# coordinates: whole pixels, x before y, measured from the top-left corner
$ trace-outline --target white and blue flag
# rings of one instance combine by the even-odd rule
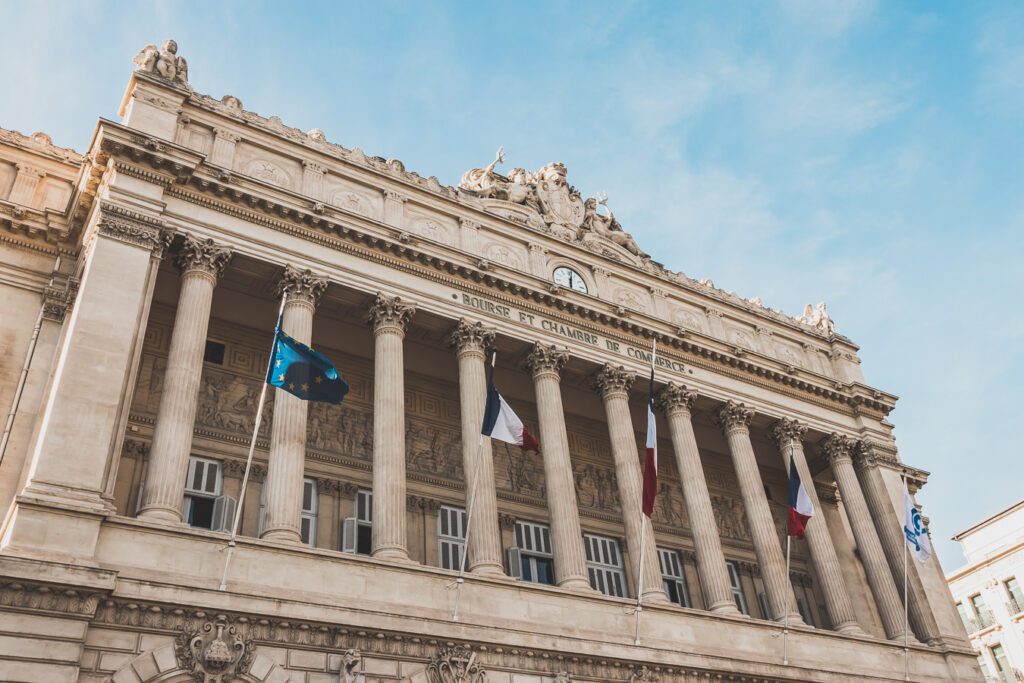
[[[924,563],[928,561],[932,554],[932,550],[926,527],[919,511],[915,505],[904,482],[904,503],[905,511],[903,532],[908,547],[919,562]]]

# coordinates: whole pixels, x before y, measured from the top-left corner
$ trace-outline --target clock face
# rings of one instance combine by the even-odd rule
[[[559,285],[570,289],[584,293],[588,292],[587,285],[581,276],[572,269],[565,267],[559,267],[554,270],[553,277],[554,282]]]

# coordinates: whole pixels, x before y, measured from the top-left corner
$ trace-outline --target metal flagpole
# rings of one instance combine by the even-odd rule
[[[635,645],[640,645],[640,625],[642,609],[643,583],[643,567],[645,543],[645,537],[647,524],[642,521],[645,514],[642,506],[640,511],[641,519],[641,528],[640,545],[638,553],[637,596],[637,601],[634,610],[635,619],[634,640]],[[656,338],[652,343],[652,358],[651,362],[652,374],[655,366],[656,352]]]
[[[904,680],[909,682],[909,647],[908,604],[908,559],[909,549],[905,538],[904,537],[903,570],[904,616]],[[901,476],[901,480],[903,484],[906,496],[906,485],[905,476]]]
[[[789,612],[790,606],[788,602],[789,590],[786,593],[786,604],[784,612],[784,625],[783,634],[784,656],[784,665],[788,666],[788,632]],[[789,581],[790,571],[790,561],[791,537],[787,532],[786,561],[786,573],[787,581]]]
[[[45,302],[40,309],[31,336],[23,366],[20,373],[10,411],[6,421],[2,437],[0,437],[0,465],[2,463],[17,414],[36,347],[41,328],[45,307]]]
[[[479,463],[477,463],[470,492],[467,509],[465,541],[465,547],[461,555],[459,572],[455,581],[447,586],[450,590],[453,586],[456,592],[452,618],[453,621],[458,621],[458,614],[461,589],[464,582],[465,569],[469,548],[469,541],[472,517],[480,469]],[[478,443],[478,457],[482,446],[484,437],[481,432]],[[492,373],[496,360],[496,352],[492,352]]]
[[[225,590],[229,567],[236,544],[236,539],[241,515],[257,437],[262,418],[262,411],[266,398],[270,368],[273,361],[277,338],[276,333],[278,323],[275,321],[275,334],[268,360],[267,369],[264,375],[249,449],[238,501],[232,526],[232,531],[228,543],[223,572],[219,588],[220,592]],[[287,293],[283,293],[281,301],[277,321],[281,321],[286,300]]]

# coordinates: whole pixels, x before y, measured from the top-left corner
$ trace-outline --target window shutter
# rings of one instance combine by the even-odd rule
[[[231,533],[237,508],[237,502],[232,496],[218,496],[214,501],[212,516],[212,530],[218,532],[227,533]]]
[[[520,549],[516,547],[507,548],[506,552],[508,567],[508,573],[510,577],[517,579],[522,579],[522,557]]]
[[[357,548],[358,537],[357,528],[357,518],[351,517],[343,520],[342,537],[342,551],[346,553],[357,553]]]

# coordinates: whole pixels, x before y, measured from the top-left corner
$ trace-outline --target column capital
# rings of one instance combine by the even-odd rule
[[[684,385],[678,385],[671,382],[658,392],[655,398],[656,407],[666,415],[670,415],[681,412],[690,413],[692,406],[698,395],[697,392],[690,390]]]
[[[776,442],[781,451],[788,446],[791,441],[801,442],[808,429],[807,425],[791,419],[783,418],[773,424],[770,431],[771,436]]]
[[[101,211],[97,227],[97,233],[132,245],[148,248],[156,255],[162,255],[169,242],[172,235],[159,220],[105,203],[101,207]]]
[[[734,430],[740,430],[747,431],[753,415],[753,411],[741,403],[737,403],[732,401],[727,401],[725,405],[716,413],[716,421],[724,433]]]
[[[221,276],[232,255],[229,249],[219,246],[211,239],[202,240],[186,235],[184,244],[176,260],[176,265],[182,274],[194,271],[206,273],[216,279]]]
[[[409,321],[416,311],[416,306],[405,302],[398,296],[391,297],[378,292],[374,302],[371,306],[366,319],[371,325],[375,334],[385,330],[397,331],[404,335]]]
[[[536,342],[525,361],[526,367],[532,372],[535,379],[547,374],[554,375],[557,380],[560,376],[560,372],[568,360],[569,354],[565,351],[560,350],[553,345],[546,345]]]
[[[863,469],[887,464],[892,465],[896,463],[896,459],[882,450],[874,443],[866,439],[862,439],[854,442],[851,449],[851,455],[854,463],[858,468]]]
[[[599,391],[603,398],[607,399],[613,396],[627,397],[635,378],[634,374],[628,371],[622,366],[614,366],[610,364],[605,364],[596,377],[593,383],[595,389]]]
[[[460,356],[464,354],[476,354],[483,355],[488,347],[493,344],[496,332],[493,328],[486,327],[479,321],[471,323],[461,318],[456,327],[449,336],[449,345],[456,348]]]
[[[289,301],[297,300],[306,302],[315,307],[327,284],[327,280],[316,276],[309,270],[300,270],[288,265],[277,286],[277,295],[285,294]]]
[[[838,505],[839,497],[837,489],[835,484],[829,484],[815,483],[815,487],[818,499],[823,504],[827,504],[834,507]]]
[[[401,203],[403,204],[408,201],[408,197],[395,191],[391,190],[385,190],[384,193],[385,199]]]
[[[821,450],[828,460],[833,466],[840,463],[851,463],[851,451],[854,444],[853,440],[846,436],[834,433],[827,437],[821,445]]]

